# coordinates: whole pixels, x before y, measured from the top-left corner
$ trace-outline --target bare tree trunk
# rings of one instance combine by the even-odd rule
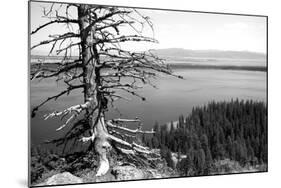
[[[66,7],[66,16],[60,16],[56,10],[52,6],[45,16],[50,14],[56,11],[56,19],[42,25],[36,29],[30,34],[35,34],[40,30],[52,24],[79,24],[79,33],[71,31],[63,34],[51,36],[51,39],[42,41],[31,48],[31,49],[48,44],[52,45],[50,53],[58,46],[57,54],[65,52],[65,57],[68,57],[67,52],[75,47],[79,47],[79,58],[71,62],[66,61],[62,61],[58,63],[60,65],[56,71],[46,69],[40,66],[32,75],[32,79],[39,78],[49,78],[56,77],[63,80],[68,86],[65,90],[53,96],[48,98],[42,102],[31,111],[34,117],[37,110],[47,102],[58,98],[69,93],[74,90],[83,88],[84,94],[84,103],[71,106],[59,112],[55,111],[44,116],[46,120],[52,117],[58,117],[67,118],[64,124],[57,129],[58,132],[71,124],[73,125],[63,138],[52,140],[47,143],[65,144],[71,140],[78,139],[83,142],[91,142],[89,149],[94,149],[99,156],[99,165],[97,176],[104,175],[109,169],[109,164],[107,156],[112,144],[116,150],[125,155],[129,155],[137,157],[146,157],[153,152],[149,149],[134,142],[130,143],[126,141],[126,138],[136,138],[138,134],[154,134],[154,131],[143,131],[140,125],[136,130],[125,128],[122,124],[128,122],[139,122],[139,118],[131,119],[119,119],[105,120],[104,112],[107,110],[107,100],[113,105],[114,101],[121,99],[128,100],[127,98],[117,94],[121,91],[126,92],[131,95],[146,100],[134,90],[142,88],[141,84],[148,84],[155,87],[148,79],[157,77],[155,72],[163,73],[181,78],[180,76],[174,75],[162,59],[149,52],[133,52],[121,49],[120,44],[126,42],[157,42],[154,38],[146,37],[141,35],[142,31],[138,31],[132,24],[139,24],[143,27],[145,23],[150,26],[153,31],[153,26],[148,17],[143,16],[133,9],[123,9],[103,7],[98,7],[87,5],[76,4],[71,6],[77,7],[78,13],[78,19],[73,19],[68,16],[68,10],[69,6]],[[133,28],[137,33],[137,35],[119,35],[119,29],[122,26],[127,26]],[[139,21],[129,14],[135,14],[143,21]],[[121,83],[121,78],[128,78],[128,83]],[[77,121],[78,117],[83,112],[84,119]],[[80,39],[78,43],[72,43],[73,38]],[[76,80],[83,82],[78,85],[72,82]],[[63,44],[67,42],[71,42],[65,48]],[[105,57],[100,63],[100,56]],[[108,72],[101,70],[113,70]],[[64,78],[60,78],[63,73]]]
[[[90,101],[94,103],[95,109],[91,108],[87,109],[86,113],[89,118],[89,124],[91,127],[91,140],[94,144],[95,150],[99,156],[99,168],[97,173],[97,177],[103,175],[108,171],[109,167],[109,162],[107,158],[107,154],[111,147],[110,143],[108,141],[108,132],[105,124],[104,117],[104,107],[102,103],[102,95],[97,88],[101,85],[99,71],[96,66],[99,62],[99,58],[95,44],[94,29],[87,30],[90,24],[89,13],[89,5],[80,5],[78,8],[78,20],[81,33],[80,32],[82,50],[83,74],[83,82],[85,83],[84,92],[84,96],[85,102]]]

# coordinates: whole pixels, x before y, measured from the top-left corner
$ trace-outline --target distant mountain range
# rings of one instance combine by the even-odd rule
[[[244,51],[231,51],[211,50],[191,50],[180,48],[169,48],[165,49],[161,49],[153,50],[152,51],[159,56],[166,57],[174,57],[181,58],[179,57],[192,58],[220,58],[239,59],[266,59],[266,54],[254,52]]]
[[[242,65],[244,70],[246,68],[247,71],[249,66],[252,71],[253,67],[259,67],[253,70],[266,70],[266,54],[254,52],[244,51],[231,51],[209,50],[191,50],[180,48],[168,48],[164,49],[151,50],[154,54],[166,60],[168,64],[173,65],[174,68],[202,68],[206,69],[211,68],[210,66],[217,68],[232,69],[241,69]],[[38,63],[38,60],[43,60],[44,63],[53,63],[58,61],[62,59],[62,56],[47,56],[37,51],[32,52],[31,63]],[[69,59],[77,58],[75,56]]]
[[[167,57],[174,57],[181,58],[179,57],[192,58],[221,58],[250,59],[266,59],[266,54],[254,52],[244,51],[231,51],[211,50],[192,50],[180,48],[165,48],[167,49],[163,49],[151,50],[151,51],[160,56]],[[34,50],[33,52],[32,50],[32,55],[37,55],[41,56],[48,55],[48,53],[42,51]]]

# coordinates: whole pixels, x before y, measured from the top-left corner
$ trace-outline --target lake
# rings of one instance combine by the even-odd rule
[[[211,101],[228,101],[232,99],[252,99],[258,101],[262,101],[266,102],[267,97],[266,94],[267,89],[266,82],[267,73],[259,71],[231,70],[201,69],[174,69],[175,73],[184,77],[183,80],[173,77],[164,75],[160,75],[158,79],[152,82],[157,85],[158,89],[146,86],[138,92],[146,98],[146,102],[131,96],[131,101],[117,101],[118,111],[111,109],[106,115],[107,120],[119,116],[120,111],[122,114],[121,118],[133,118],[137,117],[141,119],[143,123],[143,129],[151,129],[157,120],[161,124],[168,122],[177,120],[180,114],[186,115],[191,112],[193,106],[201,106]],[[31,143],[36,145],[44,140],[58,137],[63,134],[55,131],[62,123],[58,118],[45,120],[43,118],[44,114],[57,110],[61,110],[69,106],[82,103],[83,100],[81,91],[76,91],[67,96],[51,102],[41,108],[36,117],[31,119]],[[44,99],[57,93],[63,89],[63,84],[54,82],[56,80],[49,79],[39,81],[37,80],[31,81],[31,90],[30,97],[31,107],[37,104]]]

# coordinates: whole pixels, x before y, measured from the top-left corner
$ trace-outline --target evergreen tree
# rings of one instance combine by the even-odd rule
[[[178,170],[185,175],[208,174],[213,170],[213,161],[228,159],[239,162],[241,166],[242,166],[248,163],[255,165],[256,164],[267,163],[267,114],[266,105],[262,102],[254,102],[250,100],[244,101],[240,101],[238,99],[228,102],[211,102],[207,105],[201,108],[197,107],[193,108],[191,113],[186,117],[180,116],[178,126],[168,129],[167,126],[161,126],[154,135],[154,137],[159,138],[159,146],[166,146],[164,158],[171,162],[168,156],[168,150],[179,153],[182,152],[188,156],[185,158],[178,161],[177,168]],[[150,140],[156,141],[154,138]]]

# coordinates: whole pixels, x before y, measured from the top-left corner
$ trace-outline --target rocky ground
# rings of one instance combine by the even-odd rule
[[[52,185],[67,184],[86,183],[99,182],[118,181],[144,179],[151,179],[160,178],[171,177],[175,176],[175,172],[171,169],[167,167],[161,168],[160,166],[156,168],[139,168],[133,165],[122,165],[118,166],[114,166],[106,175],[100,177],[96,177],[95,175],[95,171],[87,170],[83,172],[78,176],[73,175],[69,172],[64,172],[56,174],[44,180],[40,183],[39,183],[34,186]]]
[[[134,180],[147,179],[152,179],[172,177],[176,177],[180,176],[176,169],[168,168],[167,163],[164,159],[160,158],[150,163],[144,164],[146,163],[137,164],[130,160],[124,158],[124,156],[119,156],[114,153],[109,157],[111,167],[107,174],[100,177],[96,177],[97,166],[98,166],[96,155],[92,152],[85,154],[84,156],[79,153],[73,154],[63,158],[56,155],[50,155],[39,158],[33,157],[32,164],[34,172],[30,175],[38,177],[32,183],[33,186],[55,185],[66,184],[88,183],[99,182]],[[267,164],[257,165],[245,165],[242,167],[237,161],[233,161],[229,159],[225,159],[221,160],[215,160],[210,174],[223,174],[249,172],[267,171]],[[186,157],[185,155],[177,156],[177,153],[172,153],[172,159],[174,163],[175,167],[179,159],[182,159]],[[154,153],[159,153],[159,150],[155,150]]]
[[[97,182],[120,181],[127,180],[148,179],[163,178],[177,176],[176,171],[168,167],[166,161],[160,158],[152,163],[143,164],[137,164],[121,156],[117,157],[116,153],[111,155],[110,160],[110,164],[111,168],[106,175],[100,177],[96,177],[97,163],[97,158],[92,152],[82,157],[77,157],[81,155],[75,154],[68,156],[64,158],[58,158],[58,156],[54,156],[44,162],[40,159],[34,160],[34,164],[37,169],[35,172],[37,172],[44,169],[44,171],[37,180],[31,184],[35,186],[54,185],[65,184],[88,183]],[[40,163],[37,161],[41,161]]]

